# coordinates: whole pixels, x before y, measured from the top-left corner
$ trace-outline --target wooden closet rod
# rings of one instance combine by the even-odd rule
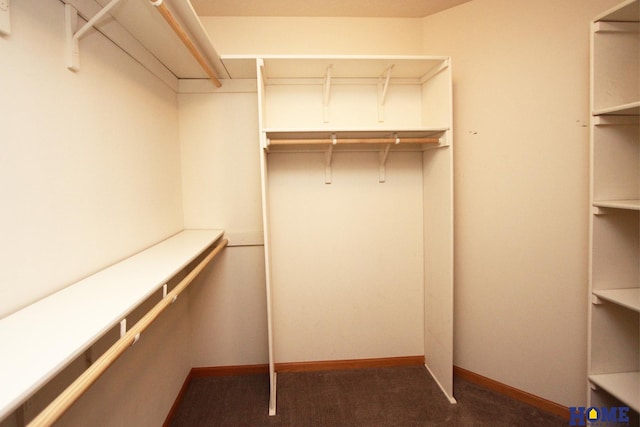
[[[222,250],[228,243],[228,239],[224,239],[157,304],[128,331],[105,352],[37,416],[28,425],[29,427],[44,426],[50,426],[58,420],[121,355],[138,340],[140,336],[166,308],[174,302],[178,295],[184,291],[195,278]]]
[[[331,144],[335,141],[330,138],[326,138],[322,139],[269,139],[269,145],[302,145],[325,144]],[[396,138],[339,138],[335,140],[337,144],[394,144],[397,142]],[[426,143],[437,144],[440,142],[440,138],[431,137],[420,137],[416,138],[399,138],[399,143],[404,143],[421,144]]]
[[[209,65],[205,59],[196,47],[188,35],[183,29],[167,7],[163,4],[163,0],[150,0],[151,2],[157,9],[181,40],[197,61],[208,75],[216,87],[221,87],[222,85],[218,79],[213,69]]]

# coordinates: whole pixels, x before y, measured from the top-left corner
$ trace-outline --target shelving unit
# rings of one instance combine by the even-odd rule
[[[628,0],[593,19],[591,29],[591,195],[592,207],[590,241],[590,282],[591,302],[589,312],[589,351],[588,376],[590,384],[588,395],[589,406],[628,406],[633,409],[632,425],[637,425],[640,408],[640,262],[640,89],[640,9],[638,0]]]
[[[225,56],[221,58],[231,78],[257,78],[258,95],[268,313],[270,384],[269,414],[276,414],[276,373],[278,364],[300,362],[425,355],[426,365],[450,401],[454,403],[452,378],[453,310],[453,190],[451,70],[449,57],[409,56],[383,56],[270,55],[264,56]],[[369,332],[377,329],[375,338]]]

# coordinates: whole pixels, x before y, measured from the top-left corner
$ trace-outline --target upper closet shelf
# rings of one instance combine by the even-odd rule
[[[92,26],[121,48],[173,89],[178,92],[178,79],[210,79],[212,72],[217,79],[229,77],[189,0],[161,0],[157,1],[143,0],[119,0],[99,19]],[[60,0],[76,10],[79,16],[88,21],[100,14],[104,7],[110,5],[113,0]],[[70,28],[71,33],[82,27],[83,23],[78,23],[77,28]],[[82,40],[79,39],[79,52],[82,56]]]
[[[442,56],[369,56],[347,55],[269,55],[259,56],[237,55],[226,55],[221,58],[231,78],[256,78],[257,74],[256,60],[260,58],[264,64],[264,72],[268,83],[278,79],[318,79],[322,84],[327,76],[327,69],[331,68],[331,79],[377,79],[386,75],[387,71],[391,69],[390,77],[394,79],[421,80],[447,66],[449,58]]]

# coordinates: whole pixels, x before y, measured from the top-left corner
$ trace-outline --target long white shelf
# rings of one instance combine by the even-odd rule
[[[629,372],[606,374],[589,375],[589,380],[609,393],[636,411],[640,411],[640,372]]]
[[[391,135],[396,133],[401,137],[411,137],[432,136],[443,133],[449,130],[449,127],[433,128],[422,128],[418,127],[406,128],[391,128],[387,126],[382,126],[378,128],[333,128],[329,127],[323,128],[264,128],[263,131],[271,138],[290,138],[295,139],[309,137],[317,137],[320,135],[329,135],[333,133],[345,137],[368,137],[372,138]]]
[[[0,354],[0,420],[8,415],[48,381],[123,319],[133,310],[224,235],[222,230],[185,230],[141,252],[111,266],[0,320],[0,340],[2,347]]]
[[[640,312],[640,288],[627,288],[625,289],[616,289],[598,290],[594,290],[593,294],[602,299],[621,306],[628,308],[637,312]]]
[[[391,77],[395,79],[421,79],[439,67],[448,65],[449,57],[443,56],[415,56],[383,55],[372,56],[352,55],[223,55],[221,59],[231,78],[255,78],[257,74],[256,59],[261,58],[264,62],[265,71],[267,79],[321,79],[326,76],[328,67],[332,68],[331,78],[339,79],[377,79],[387,70],[392,67]]]
[[[636,199],[630,199],[626,200],[616,200],[598,201],[594,201],[593,206],[597,207],[608,208],[620,209],[633,210],[640,210],[640,200]]]

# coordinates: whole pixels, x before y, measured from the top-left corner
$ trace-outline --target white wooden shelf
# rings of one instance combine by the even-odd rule
[[[593,116],[610,115],[622,115],[635,116],[640,115],[640,101],[635,101],[637,102],[633,102],[620,105],[604,108],[599,109],[593,112]]]
[[[314,137],[314,134],[322,134],[329,135],[332,133],[336,133],[340,135],[352,135],[357,134],[361,137],[369,137],[371,138],[387,136],[396,133],[401,137],[408,137],[431,136],[437,135],[448,131],[449,127],[437,128],[396,128],[382,127],[378,129],[364,128],[353,127],[355,128],[333,128],[329,129],[311,128],[264,128],[263,130],[267,135],[267,137],[280,138],[304,138],[305,136]]]
[[[122,0],[108,12],[112,19],[100,19],[94,27],[177,92],[179,79],[206,79],[210,77],[169,25],[155,9],[149,0]],[[213,68],[219,79],[229,77],[189,0],[163,2],[170,11],[208,65]],[[77,10],[79,15],[87,21],[96,15],[109,2],[106,0],[61,0]],[[82,57],[82,39],[78,50]]]
[[[0,420],[9,414],[42,386],[123,319],[133,310],[224,235],[222,230],[185,230],[145,250],[57,292],[0,320],[0,340],[2,347],[0,358]]]
[[[599,201],[595,201],[592,205],[596,207],[609,208],[631,210],[640,210],[640,200],[619,200]]]
[[[282,79],[291,79],[314,80],[318,83],[322,84],[330,65],[332,70],[331,79],[377,79],[388,69],[393,66],[391,77],[395,79],[403,79],[418,80],[423,78],[438,67],[448,64],[448,57],[432,56],[395,56],[384,55],[374,56],[340,55],[225,55],[221,58],[231,78],[257,78],[256,58],[261,58],[264,62],[264,69],[267,80]]]
[[[636,411],[640,411],[640,372],[625,372],[621,373],[603,374],[591,375],[588,377],[590,381],[603,389],[631,408]]]
[[[625,289],[617,289],[595,290],[592,293],[599,298],[632,310],[640,313],[640,288],[627,288]]]

